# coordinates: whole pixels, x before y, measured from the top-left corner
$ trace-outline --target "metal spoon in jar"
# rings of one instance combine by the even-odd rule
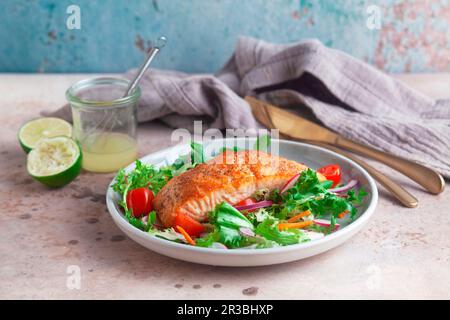
[[[131,81],[125,93],[124,97],[126,97],[130,95],[138,84],[140,80],[160,50],[161,49],[166,45],[167,39],[163,36],[162,36],[157,39],[156,43],[150,50],[148,54],[148,56],[146,60],[140,68],[134,79]]]
[[[146,71],[154,59],[161,49],[165,46],[167,41],[166,37],[162,36],[156,40],[155,45],[149,50],[147,58],[141,66],[138,72],[134,78],[130,83],[127,88],[123,97],[124,98],[129,96],[133,92]],[[99,122],[99,124],[94,130],[101,124],[103,130],[100,131],[107,132],[111,131],[115,124],[120,120],[114,116],[110,116],[105,119]]]

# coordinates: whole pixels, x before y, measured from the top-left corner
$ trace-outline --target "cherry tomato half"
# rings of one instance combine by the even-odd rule
[[[178,213],[175,219],[175,225],[178,226],[182,227],[190,236],[194,236],[197,237],[202,233],[204,232],[205,228],[201,223],[186,215],[187,214]]]
[[[245,199],[236,204],[235,206],[244,206],[251,205],[256,203],[258,202],[254,199],[252,198],[249,198]],[[247,210],[247,212],[252,212],[257,210],[255,209],[253,210]]]
[[[341,178],[341,167],[337,164],[331,164],[318,169],[317,172],[318,172],[325,176],[326,179],[332,181],[333,183],[332,188],[336,186],[340,182]]]
[[[139,217],[145,214],[147,214],[153,210],[153,203],[154,195],[152,191],[147,188],[138,188],[128,191],[126,199],[127,206],[132,212],[135,217]]]
[[[244,206],[251,205],[257,203],[255,202],[257,201],[252,198],[249,198],[245,199],[236,204],[235,206]]]

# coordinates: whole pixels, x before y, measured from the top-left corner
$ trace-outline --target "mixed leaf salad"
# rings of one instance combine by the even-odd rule
[[[167,240],[196,246],[223,249],[248,248],[268,248],[296,244],[320,238],[338,230],[342,221],[353,221],[358,213],[357,208],[367,193],[363,188],[358,188],[358,181],[352,180],[345,185],[341,184],[341,170],[338,164],[329,165],[317,170],[328,180],[320,182],[315,170],[308,169],[292,177],[283,188],[274,190],[258,190],[252,197],[233,206],[225,202],[218,204],[210,214],[207,223],[201,223],[187,216],[176,217],[175,228],[163,228],[159,222],[152,203],[155,196],[169,180],[206,161],[202,145],[192,142],[190,155],[178,158],[173,164],[159,168],[137,161],[134,169],[129,172],[120,170],[112,187],[121,197],[119,204],[123,208],[126,219],[134,226],[148,233]],[[258,150],[266,149],[270,144],[270,140],[267,136],[258,138],[254,148]]]

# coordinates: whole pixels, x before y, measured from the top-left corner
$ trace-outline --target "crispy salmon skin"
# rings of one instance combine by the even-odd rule
[[[273,156],[264,152],[252,150],[245,151],[227,151],[206,163],[200,164],[194,168],[170,180],[157,195],[154,201],[154,207],[160,220],[166,228],[174,225],[174,220],[179,213],[184,214],[198,221],[205,221],[210,211],[214,210],[215,206],[224,201],[233,205],[252,196],[257,191],[263,189],[273,190],[284,186],[286,182],[296,174],[306,169],[305,165],[281,157]]]

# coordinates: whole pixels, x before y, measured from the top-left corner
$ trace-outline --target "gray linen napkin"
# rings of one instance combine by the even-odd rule
[[[282,107],[291,108],[303,114],[312,114],[318,122],[348,138],[433,167],[445,176],[450,179],[450,104],[448,100],[436,101],[410,88],[367,64],[339,51],[325,47],[316,39],[288,45],[277,45],[250,38],[243,37],[238,40],[234,54],[222,69],[215,75],[190,75],[185,73],[154,70],[147,72],[141,83],[142,94],[138,114],[139,121],[146,121],[158,118],[172,127],[192,128],[193,120],[203,119],[210,127],[222,129],[227,128],[255,128],[260,126],[253,117],[249,107],[242,97],[252,95]],[[61,116],[68,115],[67,108],[55,113]],[[131,79],[136,70],[130,70],[124,76]]]

